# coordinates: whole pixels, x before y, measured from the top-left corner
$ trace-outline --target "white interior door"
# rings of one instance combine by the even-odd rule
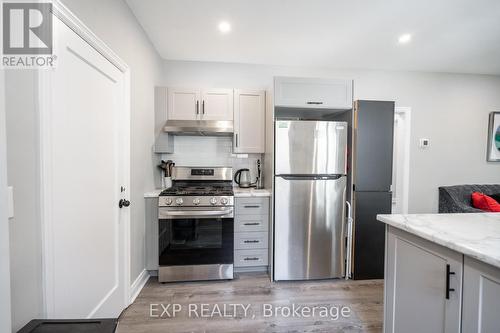
[[[73,318],[116,317],[128,302],[128,233],[129,214],[127,208],[119,209],[118,202],[127,195],[120,187],[128,188],[129,178],[129,137],[128,133],[129,115],[126,85],[126,74],[121,71],[61,21],[54,19],[57,62],[57,67],[42,77],[41,84],[47,91],[42,90],[41,95],[43,105],[41,113],[42,187],[42,206],[44,237],[45,300],[47,316],[51,318]]]

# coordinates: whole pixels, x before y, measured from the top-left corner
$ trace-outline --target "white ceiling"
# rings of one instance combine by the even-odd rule
[[[166,59],[300,66],[402,70],[494,74],[500,74],[500,0],[283,0],[126,0],[129,5],[162,57]],[[217,25],[222,19],[231,23],[232,31],[225,35],[218,32]],[[409,44],[403,45],[398,44],[398,37],[405,33],[411,33],[413,37]]]

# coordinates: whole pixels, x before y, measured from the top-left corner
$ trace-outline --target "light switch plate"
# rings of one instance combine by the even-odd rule
[[[13,188],[14,187],[10,186],[7,188],[8,196],[8,218],[10,219],[14,217],[14,201],[13,192]]]

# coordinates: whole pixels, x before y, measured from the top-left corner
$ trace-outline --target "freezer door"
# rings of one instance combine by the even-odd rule
[[[354,194],[354,208],[355,212],[354,235],[354,279],[382,279],[384,275],[385,232],[385,224],[376,219],[376,214],[391,214],[392,196],[390,192],[360,192],[356,191]]]
[[[346,177],[343,176],[337,179],[314,179],[299,177],[275,177],[275,207],[274,280],[299,280],[333,278],[338,278],[344,276],[344,245]]]
[[[299,121],[277,120],[275,126],[276,162],[275,175],[306,175],[321,174],[325,175],[330,174],[346,174],[347,138],[347,133],[348,127],[346,122],[314,121]]]

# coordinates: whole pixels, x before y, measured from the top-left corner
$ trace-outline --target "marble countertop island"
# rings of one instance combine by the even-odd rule
[[[395,215],[377,215],[378,220],[392,226],[463,254],[496,267],[500,269],[500,213],[480,213],[476,214],[429,214]]]

